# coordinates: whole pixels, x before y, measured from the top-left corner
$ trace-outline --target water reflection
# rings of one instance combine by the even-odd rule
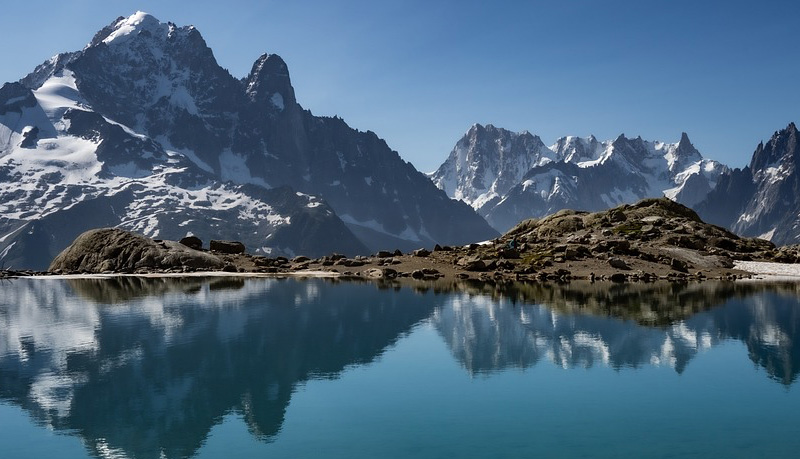
[[[4,286],[0,320],[0,396],[25,408],[42,424],[78,433],[96,456],[109,447],[122,450],[134,457],[182,457],[193,454],[201,445],[210,428],[229,412],[242,412],[253,434],[268,440],[280,430],[287,404],[296,385],[312,377],[332,378],[348,365],[369,363],[416,323],[431,315],[433,303],[414,301],[410,290],[401,295],[380,295],[359,285],[334,286],[318,281],[302,282],[271,280],[178,280],[121,278],[111,282],[96,280],[74,281],[20,281]]]
[[[470,373],[488,373],[509,368],[528,368],[544,360],[566,368],[587,367],[599,364],[616,368],[666,364],[681,373],[695,355],[727,339],[738,339],[747,345],[750,358],[765,369],[770,377],[787,385],[795,381],[800,370],[800,343],[794,338],[800,319],[800,285],[793,283],[776,284],[754,283],[707,283],[690,284],[642,284],[609,286],[601,284],[519,284],[500,286],[476,285],[452,296],[449,307],[437,309],[432,320],[454,355]]]
[[[22,407],[40,423],[81,436],[92,454],[99,457],[108,449],[120,450],[133,457],[183,457],[195,454],[214,425],[230,412],[241,413],[253,434],[268,442],[279,433],[293,390],[310,378],[334,378],[349,366],[370,363],[417,324],[430,320],[460,364],[470,373],[486,373],[550,362],[568,368],[601,364],[617,368],[667,364],[681,372],[697,353],[729,338],[745,342],[751,360],[765,369],[768,375],[788,386],[798,378],[800,352],[794,332],[800,327],[799,289],[795,284],[730,283],[605,285],[597,284],[416,284],[413,288],[395,284],[224,278],[145,278],[124,277],[107,280],[20,280],[3,284],[0,300],[0,398]]]

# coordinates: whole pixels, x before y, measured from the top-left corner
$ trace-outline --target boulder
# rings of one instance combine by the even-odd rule
[[[616,257],[613,257],[608,259],[608,264],[612,267],[616,269],[627,270],[631,269],[625,261],[621,259]]]
[[[478,272],[487,271],[487,266],[485,262],[477,256],[471,257],[462,257],[457,261],[457,265],[463,268],[468,271]]]
[[[429,250],[422,248],[413,251],[413,255],[419,257],[426,257],[430,255],[431,253]]]
[[[376,279],[393,279],[397,277],[399,273],[395,270],[390,268],[374,268],[364,271],[365,277]]]
[[[202,240],[195,236],[188,236],[181,239],[179,243],[196,250],[202,250]]]
[[[211,240],[210,243],[210,250],[221,253],[230,254],[241,254],[245,252],[245,246],[241,242],[235,241]]]
[[[217,256],[196,250],[175,241],[162,241],[158,242],[141,235],[116,228],[102,228],[88,231],[78,236],[75,241],[55,258],[49,267],[49,271],[100,273],[105,272],[132,272],[136,270],[161,270],[188,267],[196,269],[220,269],[225,265]]]
[[[672,269],[681,272],[688,272],[688,264],[685,262],[674,257],[671,261],[670,265]]]

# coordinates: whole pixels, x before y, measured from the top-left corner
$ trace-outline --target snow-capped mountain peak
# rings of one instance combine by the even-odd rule
[[[601,142],[593,136],[583,138],[574,136],[561,137],[547,149],[536,135],[526,134],[532,141],[530,150],[516,151],[501,147],[508,144],[509,131],[491,126],[474,125],[456,145],[446,161],[430,178],[452,198],[466,201],[500,231],[504,231],[523,219],[545,215],[565,208],[599,210],[644,198],[665,196],[688,205],[696,204],[711,190],[724,167],[717,162],[703,159],[684,132],[677,143],[646,141],[639,136],[631,138],[621,134],[614,139]],[[522,139],[524,134],[513,134]]]
[[[165,23],[148,14],[140,12],[117,19],[97,33],[83,50],[55,55],[18,82],[0,87],[0,264],[41,269],[80,232],[93,227],[118,226],[154,237],[178,239],[191,232],[203,238],[240,239],[252,253],[320,255],[334,251],[353,254],[386,249],[408,250],[438,244],[453,245],[492,238],[498,234],[467,205],[451,200],[372,132],[358,132],[339,118],[316,117],[296,102],[286,63],[277,54],[262,54],[247,77],[238,80],[220,66],[196,28]]]
[[[443,165],[430,175],[433,181],[450,196],[464,201],[476,208],[504,195],[511,187],[515,185],[530,168],[536,165],[543,165],[556,159],[554,152],[547,148],[540,138],[527,131],[517,133],[490,125],[473,124],[458,142]]]
[[[101,43],[109,44],[116,42],[115,44],[121,44],[126,40],[136,35],[145,33],[156,39],[162,39],[167,37],[173,27],[169,25],[161,23],[158,19],[147,13],[138,11],[127,18],[119,18],[113,25],[113,32],[103,39]]]

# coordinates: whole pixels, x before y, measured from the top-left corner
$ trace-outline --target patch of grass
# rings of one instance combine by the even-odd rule
[[[642,229],[643,225],[641,222],[628,222],[621,224],[612,229],[614,233],[627,235],[630,234],[640,233]]]
[[[525,253],[521,258],[522,264],[532,265],[541,261],[547,258],[552,258],[553,254],[552,250],[543,250],[545,251],[529,252]]]

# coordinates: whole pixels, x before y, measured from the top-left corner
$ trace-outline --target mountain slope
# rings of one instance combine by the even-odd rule
[[[195,27],[179,27],[140,12],[117,20],[97,33],[85,49],[52,57],[19,82],[3,85],[0,95],[0,264],[39,268],[88,225],[119,226],[153,237],[178,238],[188,233],[243,240],[253,250],[275,253],[365,252],[379,248],[410,248],[437,243],[458,244],[491,238],[497,234],[468,205],[451,200],[373,133],[355,131],[338,118],[316,117],[297,103],[286,64],[278,55],[261,55],[246,78],[236,79],[218,65],[211,51]],[[94,202],[83,212],[81,202]]]
[[[566,208],[596,211],[648,197],[666,196],[686,205],[695,205],[713,188],[720,173],[727,168],[715,161],[704,160],[684,133],[678,143],[650,142],[640,138],[630,139],[622,135],[612,141],[599,142],[596,138],[563,137],[547,149],[537,137],[528,133],[516,134],[497,128],[474,126],[458,143],[448,159],[432,176],[435,183],[452,197],[463,200],[474,207],[496,229],[503,232],[525,218],[540,217]],[[511,139],[529,148],[515,147]],[[523,143],[518,139],[531,139]]]
[[[759,143],[749,165],[744,168],[728,171],[721,176],[718,185],[697,208],[699,214],[706,220],[719,225],[728,227],[738,234],[767,239],[777,244],[795,244],[800,242],[800,203],[797,198],[800,194],[800,176],[797,169],[800,162],[800,149],[798,145],[798,129],[794,123],[790,123],[785,129],[775,132],[767,144]]]
[[[158,237],[176,240],[190,232],[206,240],[213,238],[242,240],[254,252],[291,254],[296,251],[321,254],[330,249],[319,244],[334,234],[337,249],[351,253],[367,250],[323,200],[284,187],[272,189],[221,182],[178,153],[166,151],[157,143],[86,109],[80,100],[69,71],[65,70],[34,92],[17,83],[6,84],[0,90],[0,140],[0,235],[0,260],[7,266],[45,269],[55,255],[83,231],[95,227],[116,226]],[[318,223],[311,240],[299,240],[281,229],[299,221]]]

